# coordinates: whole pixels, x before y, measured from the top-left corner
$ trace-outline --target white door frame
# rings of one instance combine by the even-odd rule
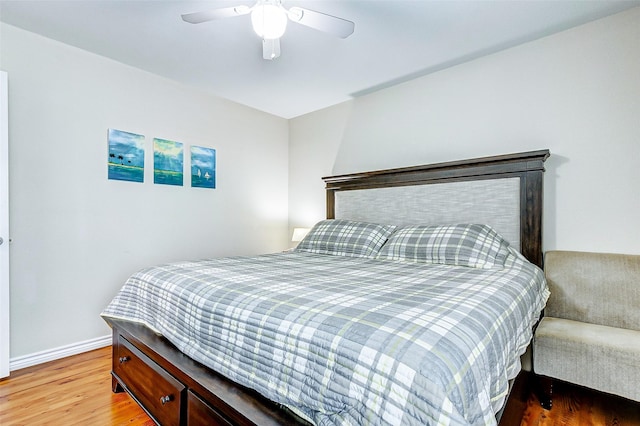
[[[9,253],[9,200],[8,169],[9,165],[8,156],[8,78],[6,72],[0,70],[0,237],[4,241],[0,245],[0,378],[8,376],[10,371],[10,328],[9,324],[10,316]]]

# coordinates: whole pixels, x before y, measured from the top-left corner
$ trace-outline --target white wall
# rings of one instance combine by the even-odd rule
[[[108,335],[109,329],[98,315],[130,273],[149,264],[185,259],[279,251],[287,246],[288,121],[215,97],[206,95],[170,81],[2,23],[1,27],[0,68],[9,74],[9,87],[11,250],[11,358]],[[152,137],[164,138],[217,150],[217,190],[153,185]],[[145,183],[107,180],[107,131],[110,127],[147,136]]]
[[[352,103],[346,102],[334,107],[315,112],[290,121],[289,132],[291,141],[295,141],[290,144],[289,153],[291,160],[289,166],[289,175],[295,178],[289,179],[289,192],[297,195],[289,199],[289,215],[290,237],[295,227],[303,227],[308,228],[326,217],[325,187],[321,177],[333,175],[333,165],[336,160],[336,155],[343,137],[343,131],[349,119]]]
[[[290,169],[290,182],[318,182],[321,177],[318,170],[339,174],[549,148],[553,156],[546,162],[544,229],[544,250],[556,249],[640,253],[640,227],[638,220],[640,205],[640,7],[628,11],[392,87],[354,100],[348,108],[337,106],[291,120],[290,161],[297,166]],[[290,185],[290,217],[319,217],[324,214],[319,202],[308,202],[303,206],[292,203],[298,199],[324,200],[324,191],[318,186],[311,195],[304,186]],[[323,133],[324,128],[324,140],[305,139],[304,134],[312,132]],[[306,156],[306,152],[320,151],[324,146],[329,150],[326,156]],[[301,209],[314,206],[315,214]]]

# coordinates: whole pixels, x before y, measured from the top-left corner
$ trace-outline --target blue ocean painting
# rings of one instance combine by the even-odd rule
[[[193,146],[191,148],[191,187],[212,188],[216,188],[216,151],[215,149]]]
[[[183,143],[162,139],[154,138],[154,184],[161,184],[183,186]]]
[[[144,137],[145,136],[109,128],[108,133],[109,156],[108,161],[108,179],[140,182],[144,182]]]

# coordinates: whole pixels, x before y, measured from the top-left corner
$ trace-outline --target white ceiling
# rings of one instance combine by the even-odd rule
[[[191,86],[281,117],[290,118],[320,109],[386,87],[630,8],[640,6],[640,1],[596,0],[461,1],[401,0],[285,0],[284,7],[298,6],[341,17],[355,22],[355,33],[345,40],[290,22],[281,42],[282,56],[272,61],[263,60],[261,42],[252,30],[249,15],[194,25],[182,21],[180,14],[243,4],[251,6],[253,1],[97,0],[0,0],[0,20],[4,22]]]

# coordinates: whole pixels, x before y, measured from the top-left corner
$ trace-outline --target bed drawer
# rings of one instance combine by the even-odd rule
[[[232,426],[232,423],[229,421],[216,410],[210,406],[194,393],[190,389],[188,392],[188,406],[187,413],[188,411],[187,426]]]
[[[119,335],[118,340],[117,358],[114,363],[114,372],[120,379],[125,387],[158,423],[164,426],[175,425],[180,425],[181,416],[184,410],[186,391],[185,386],[149,358],[123,337]]]

